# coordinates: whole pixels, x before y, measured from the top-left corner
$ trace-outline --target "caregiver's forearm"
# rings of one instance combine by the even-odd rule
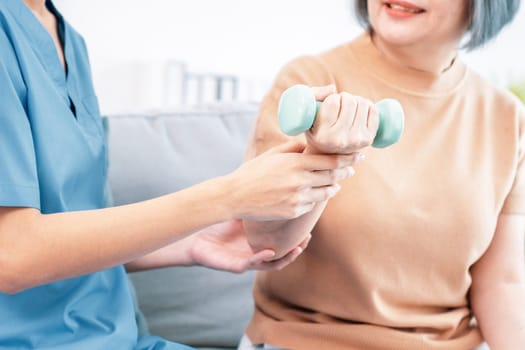
[[[221,179],[211,180],[179,192],[139,203],[113,208],[43,215],[38,210],[29,208],[0,208],[0,291],[13,293],[39,285],[108,268],[131,261],[180,239],[195,231],[211,224],[230,219],[234,211],[224,199],[228,197],[229,185]]]

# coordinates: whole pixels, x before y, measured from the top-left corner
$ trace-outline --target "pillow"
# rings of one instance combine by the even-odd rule
[[[174,192],[204,180],[231,172],[241,164],[247,143],[255,124],[258,107],[254,104],[220,104],[183,110],[166,114],[107,117],[109,158],[109,185],[114,205],[127,204]],[[130,274],[132,283],[135,287],[140,307],[147,321],[151,333],[165,338],[197,347],[215,349],[236,348],[253,310],[252,294],[253,272],[240,275],[198,267],[180,267],[134,273]]]

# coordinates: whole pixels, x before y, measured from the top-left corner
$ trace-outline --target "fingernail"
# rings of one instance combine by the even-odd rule
[[[338,181],[344,180],[347,179],[355,174],[355,170],[352,166],[349,166],[335,170],[335,180]]]
[[[332,197],[336,195],[339,191],[341,188],[342,187],[338,184],[336,184],[330,187],[332,188],[329,189],[329,193],[330,197]]]

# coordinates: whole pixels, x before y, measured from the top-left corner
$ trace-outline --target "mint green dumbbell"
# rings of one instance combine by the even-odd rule
[[[315,118],[321,102],[316,101],[315,96],[310,87],[303,85],[294,85],[286,90],[282,95],[279,103],[278,112],[279,125],[282,132],[290,136],[294,136],[309,130],[315,122]],[[386,99],[379,101],[376,105],[379,112],[379,124],[377,132],[372,145],[377,148],[382,148],[393,144],[399,140],[404,128],[404,111],[399,101],[392,99]]]

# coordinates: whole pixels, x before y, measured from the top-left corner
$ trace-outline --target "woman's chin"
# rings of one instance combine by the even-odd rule
[[[421,41],[421,39],[415,30],[415,29],[400,28],[392,30],[390,27],[389,30],[384,30],[381,28],[377,28],[379,29],[374,29],[374,35],[376,40],[380,40],[384,44],[389,46],[400,47],[409,46],[414,44]]]

